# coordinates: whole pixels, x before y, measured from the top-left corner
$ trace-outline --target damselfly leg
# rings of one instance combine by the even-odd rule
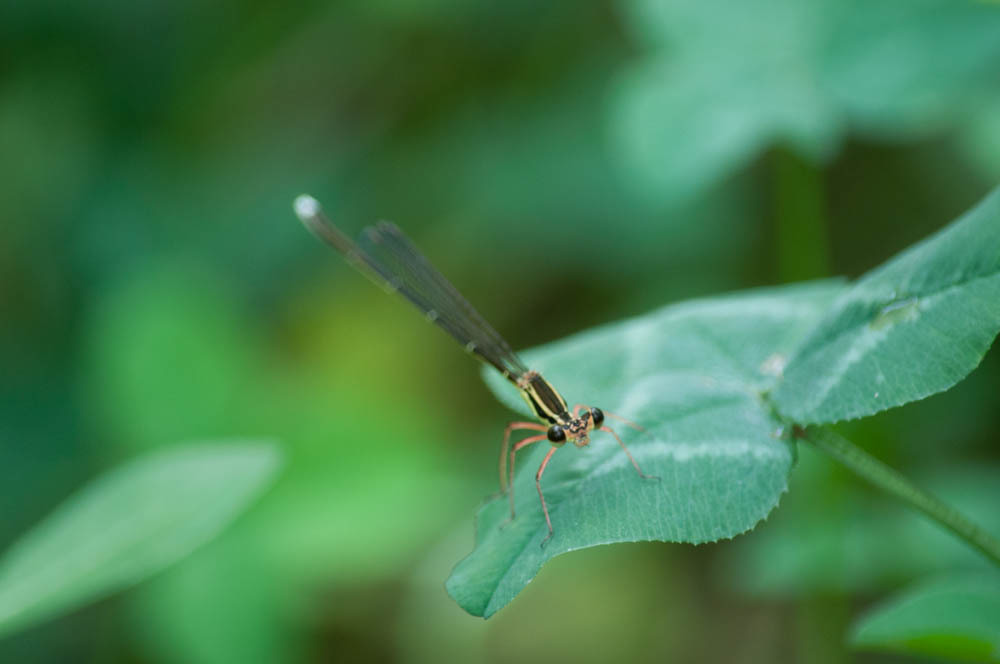
[[[641,478],[646,479],[650,479],[661,480],[659,476],[648,475],[643,472],[638,464],[625,444],[616,432],[607,426],[602,426],[599,430],[612,434],[623,450]]]
[[[509,446],[510,437],[513,432],[517,430],[525,430],[544,431],[548,428],[535,422],[517,421],[511,423],[505,428],[501,453],[499,461],[499,472],[501,493],[506,493],[508,489],[508,484],[506,471],[507,465],[507,454]],[[511,475],[513,471],[513,467],[511,467]]]
[[[509,424],[505,430],[500,462],[500,473],[501,489],[507,491],[510,502],[510,516],[504,523],[508,523],[516,517],[514,492],[515,455],[520,449],[545,439],[552,441],[554,445],[545,456],[536,473],[536,486],[545,519],[549,531],[540,545],[544,547],[554,533],[548,508],[541,485],[541,481],[544,471],[557,448],[566,442],[565,432],[558,424],[548,427],[530,422],[519,421]],[[583,423],[584,431],[578,434],[574,441],[578,446],[586,446],[589,441],[586,432],[592,428],[609,433],[614,437],[641,478],[660,480],[659,476],[645,474],[618,433],[604,424],[605,415],[611,416],[640,431],[646,431],[641,426],[613,413],[605,413],[599,409],[577,403],[572,410],[571,419],[566,420],[569,427],[578,426]],[[511,434],[515,431],[524,429],[538,431],[547,431],[544,435],[534,435],[517,442],[509,452],[510,457],[508,466],[507,457]],[[570,413],[565,413],[564,418],[568,418]],[[586,409],[581,418],[581,412]]]
[[[514,489],[514,480],[515,458],[516,452],[527,446],[543,440],[547,440],[547,434],[542,434],[523,439],[514,445],[510,452],[510,473],[508,479],[508,491],[511,513],[510,520],[514,520],[515,514]],[[551,451],[542,465],[542,469],[551,455]],[[544,497],[542,500],[543,510],[545,509]],[[548,515],[546,510],[546,519],[548,522]],[[540,469],[538,477],[540,477],[541,469]],[[557,448],[553,447],[553,451]],[[540,485],[539,492],[541,492]]]
[[[659,476],[648,475],[643,472],[638,464],[625,444],[617,433],[609,427],[600,425],[599,429],[613,435],[642,479],[653,479],[660,480]],[[608,416],[618,420],[635,429],[642,432],[646,431],[643,427],[619,415],[605,411],[600,411],[603,416]],[[585,408],[593,411],[592,408],[583,404],[575,404],[573,411],[574,417],[578,416],[579,410]]]
[[[545,456],[536,474],[536,485],[542,506],[548,530],[548,534],[539,545],[543,548],[554,533],[548,510],[541,487],[541,478],[546,467],[554,453],[558,448],[553,446]]]

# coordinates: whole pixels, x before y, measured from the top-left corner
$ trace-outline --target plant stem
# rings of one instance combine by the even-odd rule
[[[824,186],[822,172],[817,166],[789,149],[778,147],[772,155],[773,189],[772,195],[778,272],[777,279],[782,282],[806,280],[829,276],[829,246]]]
[[[897,471],[870,455],[862,449],[833,431],[825,428],[811,428],[804,432],[803,438],[874,485],[920,511],[949,530],[985,555],[994,563],[1000,566],[1000,542],[991,535],[951,507],[919,488]]]

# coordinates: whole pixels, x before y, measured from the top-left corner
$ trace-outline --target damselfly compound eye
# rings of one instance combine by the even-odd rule
[[[547,432],[547,436],[550,441],[555,443],[560,442],[564,442],[566,439],[566,434],[562,427],[558,425],[552,425]]]
[[[603,424],[604,420],[604,416],[603,412],[599,409],[595,407],[591,409],[591,414],[595,427],[599,427]]]

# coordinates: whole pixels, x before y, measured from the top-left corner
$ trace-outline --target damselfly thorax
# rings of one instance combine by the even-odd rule
[[[364,229],[358,242],[353,242],[329,221],[314,198],[303,195],[296,199],[294,207],[297,215],[309,230],[345,256],[349,263],[385,290],[398,293],[419,309],[426,319],[446,331],[469,352],[498,371],[518,389],[540,422],[512,422],[505,430],[500,461],[500,488],[510,496],[511,518],[514,518],[513,472],[516,452],[536,442],[548,440],[552,445],[538,469],[535,480],[548,532],[542,543],[547,542],[554,532],[541,484],[542,475],[554,452],[568,441],[581,448],[589,445],[591,433],[596,429],[613,435],[641,477],[647,478],[617,433],[605,425],[605,414],[600,409],[579,404],[570,409],[558,391],[537,372],[529,370],[506,342],[395,225],[385,222]],[[511,433],[518,430],[543,432],[523,439],[510,446]],[[611,413],[607,414],[637,429],[642,428]]]
[[[554,387],[537,372],[530,370],[518,378],[516,384],[522,396],[539,419],[550,424],[546,437],[557,446],[569,441],[581,448],[589,443],[589,433],[603,423],[603,413],[598,409],[585,410],[581,413],[579,408],[571,413],[565,400]]]

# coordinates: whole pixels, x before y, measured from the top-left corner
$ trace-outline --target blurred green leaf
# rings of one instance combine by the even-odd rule
[[[542,482],[556,533],[544,548],[540,546],[547,533],[533,478],[548,445],[540,445],[519,459],[516,477],[517,519],[500,529],[509,512],[504,496],[484,506],[478,514],[476,550],[456,567],[446,586],[451,596],[470,613],[487,617],[508,603],[529,582],[546,560],[571,550],[613,542],[655,540],[701,543],[731,537],[751,529],[777,505],[792,465],[794,451],[760,395],[772,385],[779,366],[842,288],[838,282],[822,282],[769,291],[688,303],[585,333],[524,355],[572,400],[580,398],[640,423],[648,430],[640,436],[618,426],[644,472],[661,477],[661,481],[641,480],[611,436],[597,434],[588,450],[574,450],[571,445],[555,456]],[[525,410],[513,389],[501,378],[488,374],[488,383],[509,403]]]
[[[149,656],[186,664],[261,663],[293,659],[298,636],[285,613],[321,589],[381,581],[403,571],[439,531],[463,516],[483,492],[462,469],[464,458],[447,444],[459,436],[478,437],[431,406],[422,390],[428,371],[441,369],[436,347],[417,354],[398,344],[371,342],[376,333],[404,320],[436,342],[449,358],[454,350],[440,332],[427,326],[349,271],[328,281],[317,279],[269,315],[281,321],[281,344],[269,347],[260,341],[261,320],[231,295],[233,285],[213,270],[183,261],[161,261],[135,271],[128,283],[117,284],[91,316],[90,393],[105,430],[130,448],[160,445],[172,435],[239,430],[265,432],[281,439],[287,462],[280,479],[251,513],[211,544],[129,595],[142,648]],[[357,316],[342,315],[363,301],[379,303]],[[398,373],[398,381],[385,382],[380,366]],[[391,401],[393,417],[372,418]],[[454,361],[466,371],[473,370],[459,352]]]
[[[721,560],[721,570],[729,583],[740,591],[757,596],[788,597],[813,593],[842,594],[882,590],[921,575],[956,569],[984,568],[989,563],[979,554],[937,524],[883,496],[855,490],[855,484],[842,482],[839,465],[809,446],[802,446],[787,498],[779,511],[750,537],[732,545]],[[975,521],[991,534],[1000,535],[1000,513],[995,509],[1000,500],[1000,468],[963,465],[914,473],[917,483]]]
[[[179,560],[214,536],[250,504],[273,478],[281,463],[278,448],[271,443],[236,443],[176,447],[135,460],[106,474],[84,487],[15,544],[0,561],[0,634],[10,633],[132,585]]]
[[[177,440],[226,436],[244,417],[246,396],[260,381],[259,345],[252,319],[241,309],[227,281],[214,271],[186,261],[163,261],[133,272],[132,278],[109,289],[91,314],[87,340],[89,414],[111,434],[112,441],[129,450],[148,449]]]
[[[946,390],[966,376],[979,364],[1000,329],[1000,190],[996,191],[957,221],[862,278],[843,294],[785,367],[783,379],[771,397],[781,413],[800,423],[824,423],[862,417]]]
[[[1000,97],[997,97],[973,114],[963,128],[959,136],[958,145],[970,162],[976,166],[983,175],[983,179],[994,182],[1000,179]]]
[[[298,634],[288,623],[288,614],[300,596],[303,586],[266,556],[266,545],[273,534],[259,523],[260,509],[274,496],[272,489],[257,508],[223,534],[185,559],[128,594],[126,600],[128,623],[136,647],[149,661],[184,664],[220,664],[224,663],[259,664],[302,661],[298,651]],[[281,483],[287,482],[287,472],[282,474]]]
[[[720,0],[634,0],[624,3],[634,34],[651,47],[646,57],[624,73],[613,109],[612,122],[623,163],[637,183],[652,197],[669,199],[689,195],[734,171],[772,143],[787,144],[804,156],[821,162],[831,155],[849,130],[896,138],[920,136],[949,127],[961,127],[971,110],[986,102],[985,90],[997,91],[996,67],[1000,64],[1000,11],[983,3],[956,3],[945,0],[874,0],[849,2],[778,0],[755,0],[736,5]]]
[[[854,0],[846,3],[832,3],[839,8],[826,41],[816,45],[823,51],[821,73],[825,85],[848,118],[852,129],[865,134],[893,138],[910,138],[950,128],[962,130],[969,115],[989,103],[989,96],[1000,92],[996,71],[1000,61],[1000,7],[984,2],[953,3],[948,0]]]
[[[894,597],[873,610],[854,626],[851,642],[857,648],[887,651],[965,661],[1000,662],[1000,576],[990,575],[963,575],[921,584]]]
[[[611,121],[624,163],[634,182],[657,198],[687,197],[736,169],[773,142],[786,141],[806,156],[819,160],[831,153],[839,137],[841,117],[814,75],[815,45],[827,29],[829,8],[787,0],[742,3],[704,2],[669,2],[644,0],[629,3],[637,29],[666,44],[622,76]]]
[[[434,542],[439,532],[468,515],[469,506],[483,493],[480,488],[468,486],[459,456],[440,447],[441,435],[404,401],[394,402],[394,417],[370,418],[385,402],[380,395],[358,390],[340,390],[328,380],[337,373],[322,366],[305,369],[302,376],[271,376],[251,406],[255,429],[281,431],[288,461],[280,479],[254,509],[218,539],[129,595],[146,655],[184,664],[224,664],[235,660],[245,664],[298,661],[302,628],[288,616],[302,616],[297,620],[322,620],[330,593],[367,584],[378,587],[410,569],[415,557]],[[319,326],[315,334],[326,335],[330,330]]]

